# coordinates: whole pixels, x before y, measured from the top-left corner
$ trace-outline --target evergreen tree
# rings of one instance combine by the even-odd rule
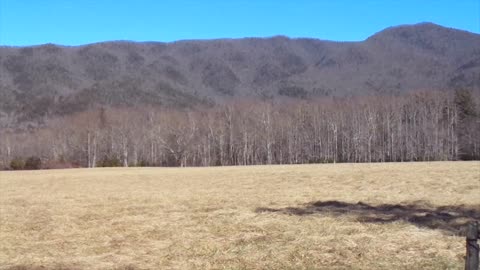
[[[478,128],[479,129],[477,116],[476,105],[473,99],[471,92],[467,90],[461,89],[457,89],[455,92],[455,96],[454,100],[456,108],[457,114],[457,121],[456,132],[458,140],[459,151],[458,152],[458,158],[462,160],[468,160],[475,159],[476,153],[478,147],[477,144],[478,138],[475,138],[475,135],[479,135]]]

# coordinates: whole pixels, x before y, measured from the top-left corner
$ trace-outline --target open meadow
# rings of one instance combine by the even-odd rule
[[[0,269],[261,269],[464,269],[465,240],[461,233],[464,224],[473,218],[480,219],[480,161],[468,162],[448,162],[253,166],[198,168],[111,168],[0,172]]]

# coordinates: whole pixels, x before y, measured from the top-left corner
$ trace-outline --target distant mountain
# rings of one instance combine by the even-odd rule
[[[315,96],[384,95],[396,95],[411,91],[430,89],[449,90],[462,87],[480,93],[480,35],[427,23],[387,28],[361,42],[337,42],[303,38],[295,39],[284,37],[181,41],[169,43],[116,41],[71,47],[50,44],[27,47],[0,47],[0,124],[5,125],[82,111],[100,104],[106,106],[131,106],[154,105],[185,107],[201,104],[213,104],[234,98],[307,98]]]

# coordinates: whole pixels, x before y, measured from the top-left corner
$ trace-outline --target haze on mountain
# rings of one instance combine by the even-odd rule
[[[169,43],[116,41],[69,47],[52,44],[24,47],[0,47],[0,125],[5,127],[52,117],[72,114],[100,106],[143,106],[147,105],[186,108],[198,105],[212,106],[229,100],[245,98],[262,99],[305,99],[328,96],[400,95],[414,91],[431,90],[453,91],[460,88],[480,93],[480,35],[429,23],[421,23],[387,28],[360,42],[342,42],[303,38],[292,39],[285,37],[203,40],[188,40]]]

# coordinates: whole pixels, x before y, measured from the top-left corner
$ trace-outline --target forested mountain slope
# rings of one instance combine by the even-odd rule
[[[401,26],[386,29],[361,42],[337,42],[312,39],[292,39],[285,37],[179,41],[171,43],[117,41],[71,47],[50,44],[30,47],[0,47],[0,126],[13,128],[21,123],[32,122],[88,110],[101,105],[105,107],[159,105],[166,107],[183,108],[201,104],[206,106],[244,97],[266,99],[308,99],[313,97],[332,96],[394,95],[421,90],[453,90],[459,87],[480,93],[480,35],[427,23]]]

